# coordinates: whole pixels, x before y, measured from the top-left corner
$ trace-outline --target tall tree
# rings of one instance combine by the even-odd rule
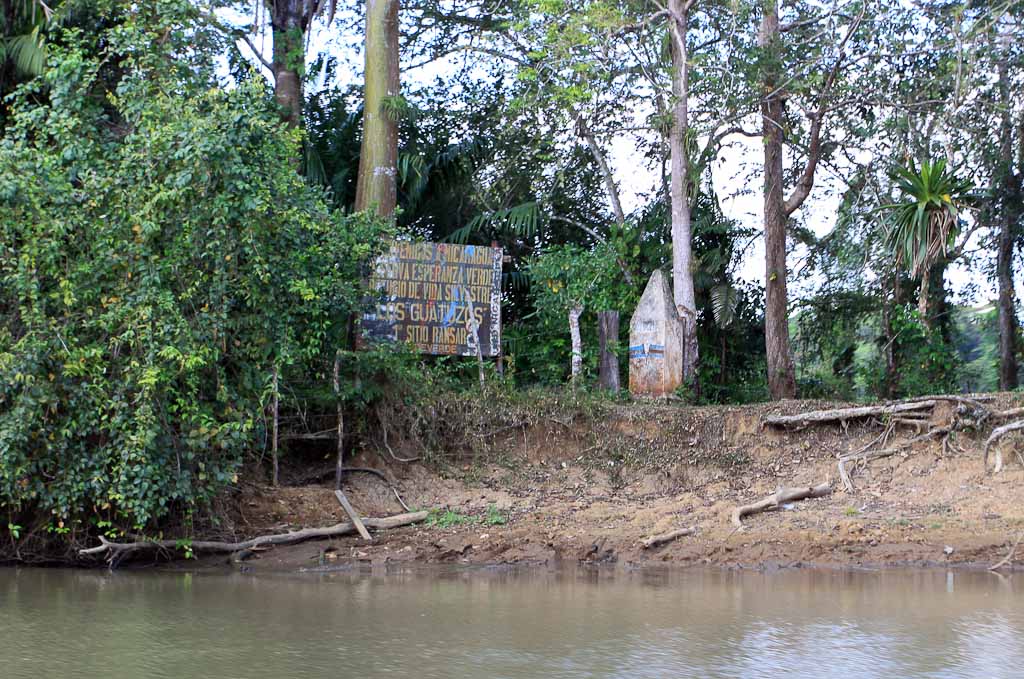
[[[291,126],[301,126],[303,100],[302,81],[305,68],[305,43],[306,33],[312,20],[313,9],[319,3],[311,3],[306,0],[269,0],[270,18],[273,40],[273,54],[270,66],[274,79],[275,98],[281,110],[282,118]]]
[[[359,211],[374,209],[380,216],[389,217],[394,213],[397,197],[398,130],[397,115],[400,104],[400,82],[398,0],[366,0],[363,133],[357,182],[355,209]]]
[[[800,31],[832,16],[828,14],[794,21],[784,26],[780,23],[779,0],[763,0],[758,42],[761,52],[761,110],[764,151],[764,231],[766,255],[766,279],[765,336],[769,390],[773,399],[795,398],[796,394],[795,372],[790,345],[787,282],[787,223],[792,214],[801,207],[813,188],[816,170],[822,154],[822,129],[826,117],[833,88],[844,62],[846,44],[857,28],[866,6],[862,7],[860,16],[854,19],[838,46],[832,66],[828,71],[817,94],[817,105],[806,110],[809,126],[804,163],[791,194],[785,197],[784,148],[789,121],[786,116],[786,102],[792,82],[798,75],[785,71],[786,57],[783,35],[791,31]]]
[[[259,2],[252,21],[244,28],[227,25],[211,10],[206,17],[231,36],[245,43],[259,63],[270,72],[273,80],[275,99],[280,109],[281,117],[289,126],[298,127],[303,124],[303,80],[305,75],[308,40],[316,19],[326,15],[327,25],[333,21],[338,0],[264,0],[265,13],[261,13]],[[272,39],[272,52],[269,61],[264,55],[262,49],[250,38],[250,30],[262,30],[268,23],[270,27]],[[214,10],[217,6],[231,8],[246,13],[250,7],[250,3],[244,3],[239,0],[225,0],[222,4],[215,3]]]
[[[692,216],[690,190],[690,163],[686,140],[691,134],[689,116],[689,55],[687,43],[689,28],[689,13],[696,0],[669,0],[668,10],[671,39],[671,65],[672,123],[668,141],[671,161],[670,186],[670,202],[672,250],[673,298],[682,329],[683,345],[682,376],[685,384],[695,378],[699,356],[698,351],[696,305],[693,279],[692,232]]]
[[[993,189],[998,216],[998,228],[996,273],[998,292],[999,360],[999,388],[1005,390],[1012,390],[1018,386],[1017,342],[1018,332],[1013,276],[1015,247],[1022,210],[1022,180],[1024,168],[1018,167],[1015,174],[1013,108],[1010,79],[1010,60],[1013,38],[1009,30],[1005,29],[1001,34],[996,58],[999,117],[999,153],[997,167],[993,177]],[[1018,139],[1022,156],[1024,156],[1024,139]],[[1024,124],[1017,134],[1024,134]]]

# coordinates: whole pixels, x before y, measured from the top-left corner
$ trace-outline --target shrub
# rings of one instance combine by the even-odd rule
[[[202,504],[234,479],[244,452],[255,444],[274,366],[301,366],[334,346],[348,313],[359,304],[359,267],[371,257],[378,226],[328,211],[321,193],[308,187],[295,170],[300,138],[281,124],[264,87],[255,80],[228,91],[210,81],[212,57],[203,62],[188,3],[157,3],[124,18],[99,38],[68,32],[52,50],[45,75],[18,93],[12,105],[14,123],[0,147],[0,506],[11,518],[42,512],[57,532],[75,529],[84,517],[142,530],[173,509]]]

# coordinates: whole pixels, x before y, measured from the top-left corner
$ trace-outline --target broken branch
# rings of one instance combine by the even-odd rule
[[[697,528],[693,527],[684,528],[653,536],[641,542],[643,549],[650,549],[675,540],[680,537],[696,534]]]
[[[343,492],[339,489],[334,491],[335,496],[341,506],[349,517],[362,538],[366,541],[372,542],[372,538],[366,528],[363,522]]]
[[[81,556],[107,554],[109,561],[119,560],[129,553],[145,551],[176,550],[186,545],[194,552],[223,553],[232,553],[269,545],[283,545],[294,544],[312,539],[336,537],[357,531],[352,522],[343,522],[331,526],[315,528],[307,528],[286,533],[266,535],[239,542],[162,540],[144,540],[128,543],[113,542],[100,535],[99,539],[101,544],[95,547],[78,550]],[[429,514],[426,510],[380,518],[369,518],[362,520],[365,526],[376,529],[390,529],[425,521]]]
[[[993,571],[997,570],[1011,563],[1015,555],[1016,550],[1024,536],[1024,531],[1021,531],[1009,552],[1003,559],[989,568],[988,570]]]
[[[737,507],[732,514],[732,523],[739,528],[743,528],[742,517],[750,515],[775,510],[786,503],[812,498],[822,497],[830,494],[832,490],[830,483],[826,482],[817,486],[798,488],[780,488],[772,495],[758,502]]]

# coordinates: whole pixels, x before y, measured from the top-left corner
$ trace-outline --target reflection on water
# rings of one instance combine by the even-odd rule
[[[12,679],[58,677],[406,677],[758,677],[762,676],[921,677],[1024,677],[1024,588],[1018,579],[980,572],[910,571],[859,572],[799,571],[767,573],[704,571],[614,573],[601,571],[512,573],[475,570],[388,575],[338,574],[257,577],[234,574],[115,573],[46,570],[0,570],[0,676]]]

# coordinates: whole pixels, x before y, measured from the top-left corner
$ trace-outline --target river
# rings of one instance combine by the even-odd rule
[[[208,677],[245,679],[323,677],[758,677],[762,676],[881,677],[1024,677],[1024,576],[938,570],[858,572],[799,570],[765,573],[691,570],[666,572],[430,570],[399,573],[333,573],[255,576],[235,573],[119,572],[0,568],[0,676],[7,679]]]

